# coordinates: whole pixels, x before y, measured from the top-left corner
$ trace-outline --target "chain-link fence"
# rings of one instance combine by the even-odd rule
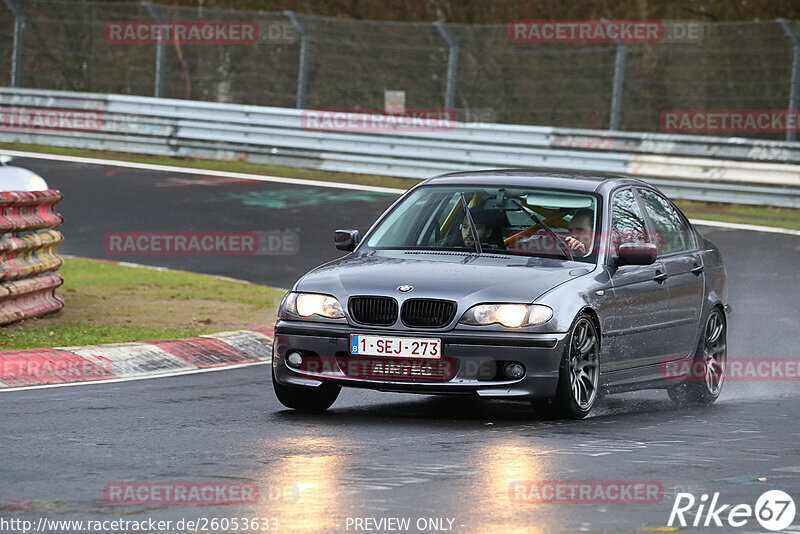
[[[490,110],[496,122],[582,128],[660,131],[660,113],[667,109],[731,109],[786,110],[797,105],[798,70],[800,66],[799,22],[696,23],[701,37],[685,41],[637,43],[513,42],[507,25],[430,24],[363,21],[282,13],[178,7],[144,2],[69,2],[54,0],[3,0],[6,9],[0,8],[0,66],[8,86],[143,95],[284,107],[383,110],[385,91],[404,91],[406,109],[456,109],[460,119],[469,118],[469,112]],[[117,21],[244,21],[258,26],[257,39],[239,43],[209,40],[200,44],[172,39],[161,42],[119,42],[109,38],[109,24]],[[743,133],[742,135],[794,139],[794,133]]]

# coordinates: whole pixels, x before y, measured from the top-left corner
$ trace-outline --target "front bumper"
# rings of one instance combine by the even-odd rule
[[[342,325],[281,320],[276,324],[273,346],[273,369],[275,380],[284,385],[316,387],[325,383],[387,391],[433,394],[464,394],[498,398],[548,398],[555,395],[566,333],[530,334],[526,333],[482,332],[471,330],[453,330],[446,332],[379,330]],[[381,358],[349,355],[349,337],[350,333],[395,336],[438,338],[442,340],[442,360],[416,360],[412,358]],[[502,374],[502,366],[507,362],[519,362],[525,367],[524,377],[515,380],[509,379]],[[286,354],[294,350],[303,354],[304,364],[300,369],[286,365]]]

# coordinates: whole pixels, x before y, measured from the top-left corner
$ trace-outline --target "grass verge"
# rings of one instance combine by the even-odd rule
[[[800,209],[774,207],[737,204],[729,204],[702,202],[678,199],[674,201],[689,218],[700,219],[784,228],[800,230]]]
[[[222,161],[143,155],[95,150],[16,143],[0,143],[0,149],[45,153],[69,156],[85,157],[184,167],[216,171],[237,172],[333,182],[339,182],[406,189],[420,181],[408,178],[333,172],[289,167],[264,165],[238,161]],[[676,204],[691,218],[795,229],[800,229],[800,209],[704,202],[676,199]]]
[[[171,271],[126,266],[103,261],[78,258],[65,258],[60,271],[66,282],[57,292],[65,301],[64,310],[43,318],[26,320],[0,328],[0,350],[9,350],[177,338],[229,330],[252,328],[274,323],[277,306],[285,291],[279,289],[182,271]]]

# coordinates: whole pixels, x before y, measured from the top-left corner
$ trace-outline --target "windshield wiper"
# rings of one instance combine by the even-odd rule
[[[567,245],[563,243],[556,233],[540,218],[531,210],[527,210],[520,202],[515,199],[509,199],[515,204],[537,224],[540,226],[552,236],[556,243],[566,254],[570,261],[574,261],[574,257],[571,251]]]
[[[468,221],[475,246],[476,252],[478,255],[482,254],[482,248],[480,242],[480,238],[475,224],[470,212],[463,192],[460,192],[460,198],[466,217]]]

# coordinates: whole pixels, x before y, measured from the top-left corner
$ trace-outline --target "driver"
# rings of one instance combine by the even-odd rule
[[[502,228],[501,215],[498,210],[471,208],[470,212],[478,234],[482,247],[498,249],[505,248],[502,235]],[[474,248],[475,246],[474,238],[471,231],[468,218],[465,216],[460,226],[461,232],[462,242],[465,247]]]
[[[585,255],[591,246],[593,238],[593,229],[594,213],[591,209],[584,208],[576,210],[568,224],[569,235],[563,239],[572,252]]]

